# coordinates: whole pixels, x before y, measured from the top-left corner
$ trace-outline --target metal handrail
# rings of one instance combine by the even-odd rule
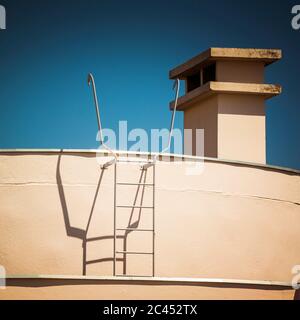
[[[155,163],[157,158],[157,157],[163,153],[170,149],[172,136],[173,134],[174,124],[175,120],[175,116],[177,108],[179,95],[180,85],[180,80],[177,78],[174,83],[173,87],[174,91],[176,88],[175,101],[172,116],[171,121],[169,135],[168,143],[167,147],[162,150],[162,151],[155,155],[154,160]]]
[[[117,156],[113,150],[112,150],[104,143],[103,138],[101,120],[100,116],[99,107],[97,93],[95,82],[93,75],[90,72],[88,75],[88,83],[89,87],[92,83],[94,101],[95,105],[97,120],[99,132],[100,144],[101,145],[108,151],[112,154],[115,159],[114,160],[114,161],[105,165],[102,166],[105,167],[106,167],[112,164],[117,160]]]
[[[105,144],[103,140],[102,127],[100,114],[99,110],[99,106],[96,87],[95,82],[93,75],[90,72],[88,75],[88,83],[89,87],[92,83],[94,101],[95,105],[97,120],[99,132],[100,144],[101,145],[114,156],[114,161],[109,163],[106,165],[103,166],[106,167],[112,164],[116,161],[117,161],[117,157],[116,153],[112,150]],[[171,143],[171,141],[173,134],[175,118],[175,114],[176,114],[179,95],[180,85],[180,80],[177,78],[174,83],[173,87],[174,91],[176,88],[175,101],[172,116],[171,121],[168,142],[168,144],[164,149],[154,156],[154,163],[155,163],[158,156],[170,149]]]

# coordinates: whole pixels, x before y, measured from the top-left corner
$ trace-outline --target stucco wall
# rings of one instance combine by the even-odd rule
[[[218,99],[218,157],[222,159],[228,159],[266,164],[266,128],[265,105],[265,98],[260,96],[252,95],[239,95],[219,94]]]
[[[187,150],[187,145],[185,142],[185,148],[184,152],[188,155],[196,155],[196,143],[200,144],[200,141],[196,141],[196,129],[204,129],[204,156],[209,157],[218,157],[218,97],[214,96],[198,102],[189,108],[184,111],[184,129],[192,129],[192,152],[188,152],[191,150]],[[186,140],[191,139],[185,136]]]
[[[188,159],[184,162],[172,162],[158,161],[156,168],[156,276],[175,277],[201,277],[282,281],[290,282],[292,278],[291,270],[293,266],[300,263],[300,235],[299,231],[300,217],[300,174],[261,167],[206,160],[202,175],[187,175],[187,170],[196,164]],[[0,158],[0,264],[5,267],[9,275],[32,274],[89,275],[112,275],[113,239],[113,166],[102,172],[93,153],[27,153],[5,154],[1,153]],[[118,209],[118,226],[128,225],[151,228],[151,210],[135,211],[130,219],[130,209]],[[151,274],[151,259],[141,256],[129,256],[126,261],[118,261],[118,274],[126,269],[127,274]],[[118,239],[118,246],[131,251],[140,250],[151,250],[151,235],[130,232],[127,237]],[[140,182],[141,172],[137,165],[119,164],[118,169],[118,181]],[[117,199],[119,204],[132,204],[138,187],[119,186]],[[152,193],[151,186],[144,193],[143,205],[151,205]],[[150,168],[145,181],[151,183],[152,173]]]
[[[196,142],[199,146],[200,141],[196,141],[196,129],[204,129],[204,156],[223,159],[244,161],[265,164],[266,162],[266,148],[265,97],[256,95],[244,94],[219,94],[197,102],[184,111],[184,128],[193,130],[192,142],[193,148],[192,152],[188,152],[185,147],[185,154],[191,154],[196,155]],[[185,139],[189,139],[188,135]]]

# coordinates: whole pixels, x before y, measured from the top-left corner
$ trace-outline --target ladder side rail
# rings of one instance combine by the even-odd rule
[[[153,233],[153,240],[152,249],[153,253],[152,260],[152,275],[154,278],[155,274],[155,237],[156,233],[155,218],[155,164],[153,167],[153,198],[152,196],[153,202],[153,219],[152,223]]]
[[[117,223],[116,218],[117,220],[117,214],[116,209],[117,211],[116,199],[116,195],[117,183],[116,185],[117,179],[117,162],[115,162],[114,167],[114,222],[113,220],[114,228],[114,241],[113,245],[114,249],[113,264],[113,275],[116,276],[116,247],[117,235],[116,237],[117,229]]]

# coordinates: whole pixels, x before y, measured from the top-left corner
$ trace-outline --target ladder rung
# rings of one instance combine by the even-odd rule
[[[141,158],[141,160],[131,160],[130,158],[128,159],[118,159],[117,162],[122,163],[136,163],[146,165],[151,164],[152,166],[153,162],[147,162],[145,159],[144,162]]]
[[[153,276],[147,275],[134,275],[120,274],[116,274],[117,277],[123,277],[138,278],[153,278]]]
[[[149,232],[154,232],[154,230],[152,229],[146,229],[130,228],[119,228],[115,230],[120,231],[134,231]]]
[[[117,185],[125,185],[140,186],[154,186],[154,184],[148,183],[131,183],[119,182],[121,183],[117,183]]]
[[[154,207],[150,206],[134,206],[126,205],[123,205],[119,206],[115,206],[118,208],[131,208],[146,209],[154,209]]]
[[[152,255],[155,253],[151,252],[141,252],[125,251],[116,251],[116,253],[121,254],[126,254],[141,255]]]

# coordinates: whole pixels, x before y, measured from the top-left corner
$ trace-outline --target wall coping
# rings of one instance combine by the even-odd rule
[[[241,166],[252,167],[260,169],[264,169],[274,171],[279,171],[288,173],[293,174],[300,175],[300,170],[289,168],[277,166],[247,162],[215,158],[203,157],[192,156],[180,154],[175,154],[165,153],[163,154],[146,152],[142,152],[124,151],[116,150],[115,153],[120,156],[127,156],[146,157],[151,158],[159,155],[158,160],[167,162],[172,161],[200,161],[220,163],[232,165],[237,165]],[[0,149],[0,155],[3,154],[57,154],[61,153],[66,154],[96,154],[104,156],[109,156],[108,151],[104,150],[96,149]]]
[[[56,280],[70,281],[73,280],[106,282],[106,281],[113,282],[137,282],[143,284],[163,283],[168,284],[168,283],[190,285],[196,284],[201,285],[210,285],[214,284],[225,285],[233,285],[249,287],[269,287],[267,286],[276,287],[279,289],[285,288],[286,289],[295,290],[290,282],[275,281],[267,280],[250,280],[234,279],[212,278],[172,277],[153,277],[131,276],[91,276],[69,275],[9,275],[5,277],[8,280]]]

